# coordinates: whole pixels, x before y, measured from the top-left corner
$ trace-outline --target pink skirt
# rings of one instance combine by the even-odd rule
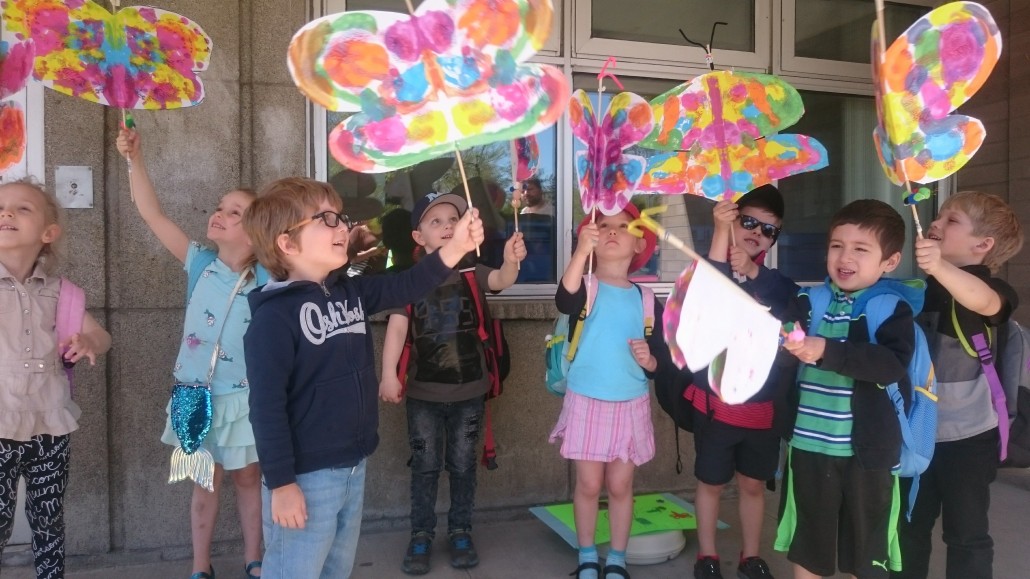
[[[562,409],[556,425],[550,435],[550,442],[554,442],[557,437],[563,438],[559,453],[566,459],[595,461],[608,463],[619,460],[639,466],[653,459],[655,452],[655,446],[649,393],[632,400],[614,402],[595,399],[577,394],[568,389],[565,395]]]

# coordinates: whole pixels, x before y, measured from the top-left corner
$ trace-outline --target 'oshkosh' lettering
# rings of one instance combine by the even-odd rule
[[[360,299],[357,306],[348,309],[348,302],[331,302],[327,304],[328,313],[324,314],[318,304],[307,302],[303,305],[300,311],[300,323],[303,334],[312,344],[319,345],[332,336],[345,333],[366,333],[365,317]]]

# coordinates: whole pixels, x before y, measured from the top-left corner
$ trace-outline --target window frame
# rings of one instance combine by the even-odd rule
[[[707,69],[704,52],[697,47],[686,43],[679,45],[650,43],[634,41],[609,39],[592,36],[592,0],[565,0],[573,3],[572,25],[570,32],[572,36],[572,54],[574,58],[592,58],[604,60],[610,55],[618,57],[620,62],[627,61],[678,66],[693,65]],[[773,0],[753,0],[755,4],[754,24],[755,36],[754,40],[755,52],[749,52],[719,49],[716,53],[716,67],[720,69],[736,69],[765,72],[769,70],[771,59]],[[660,48],[661,58],[655,58],[656,47]]]
[[[796,22],[793,17],[796,12],[797,0],[778,0],[778,20],[781,24],[781,28],[775,32],[779,35],[778,50],[778,57],[774,59],[773,73],[780,76],[795,74],[803,75],[807,78],[816,77],[846,79],[861,81],[871,86],[871,65],[867,64],[833,60],[804,57],[795,55]],[[932,9],[940,4],[940,0],[889,0],[894,4],[926,7]]]

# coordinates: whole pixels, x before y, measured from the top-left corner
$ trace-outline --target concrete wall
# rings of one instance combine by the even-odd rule
[[[189,556],[189,484],[167,485],[169,448],[160,442],[182,323],[185,279],[180,264],[167,253],[143,223],[129,197],[126,163],[113,147],[118,125],[118,112],[46,90],[46,181],[53,184],[55,166],[88,164],[93,170],[96,208],[68,212],[66,274],[87,289],[91,311],[113,333],[114,349],[94,368],[79,367],[77,398],[83,409],[82,429],[73,435],[72,475],[67,498],[68,550],[69,555],[154,550],[162,557]],[[166,213],[194,238],[202,238],[208,217],[223,192],[238,186],[258,186],[283,176],[308,174],[306,101],[291,82],[284,61],[291,34],[309,19],[306,0],[180,0],[156,2],[159,7],[185,14],[202,24],[215,46],[210,69],[202,75],[208,96],[199,107],[178,111],[135,113],[148,165]],[[572,473],[546,438],[560,410],[560,400],[546,393],[542,384],[542,345],[556,314],[550,302],[498,304],[495,314],[507,320],[506,330],[513,350],[513,366],[504,396],[492,405],[499,448],[499,471],[481,470],[478,504],[482,517],[506,517],[525,512],[526,505],[571,499]],[[370,526],[404,525],[408,510],[406,425],[402,408],[390,407],[382,409],[381,446],[369,464],[365,519]],[[637,486],[640,490],[693,489],[693,477],[675,474],[673,424],[655,407],[661,457],[639,471]],[[237,548],[239,536],[232,488],[223,488],[221,514],[215,535],[222,548]],[[693,449],[689,435],[682,435],[683,460],[692,465]],[[26,558],[8,551],[8,562]],[[384,325],[374,326],[380,344]]]

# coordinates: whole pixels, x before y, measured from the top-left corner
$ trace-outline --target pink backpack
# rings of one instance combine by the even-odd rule
[[[85,295],[83,289],[62,276],[57,307],[56,328],[58,343],[63,342],[81,331],[83,319],[85,314]],[[65,368],[72,394],[74,394],[74,386],[72,372],[72,365],[65,363]]]

